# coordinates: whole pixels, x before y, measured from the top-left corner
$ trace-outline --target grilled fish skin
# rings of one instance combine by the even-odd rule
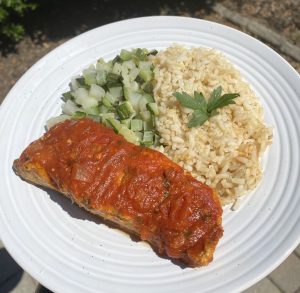
[[[84,118],[79,120],[67,120],[53,127],[39,139],[33,142],[24,150],[19,159],[14,161],[13,166],[15,173],[28,182],[53,189],[58,191],[90,212],[118,224],[122,229],[138,235],[142,240],[149,242],[156,251],[171,258],[178,259],[193,267],[206,265],[212,261],[214,252],[219,240],[223,236],[222,219],[222,209],[218,196],[214,190],[198,181],[176,164],[159,152],[154,150],[129,143],[120,135],[115,134],[112,130],[89,119]]]

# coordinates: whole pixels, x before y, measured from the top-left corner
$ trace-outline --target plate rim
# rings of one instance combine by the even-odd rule
[[[94,32],[100,29],[104,30],[115,25],[122,23],[125,25],[128,23],[143,21],[147,20],[150,23],[148,27],[152,27],[151,26],[151,21],[159,19],[160,21],[163,19],[174,19],[182,21],[193,21],[211,25],[243,35],[247,38],[257,43],[257,42],[274,55],[274,52],[290,71],[291,70],[298,75],[298,80],[300,80],[300,76],[296,70],[280,55],[278,53],[262,42],[249,35],[234,28],[228,27],[228,26],[210,21],[194,18],[179,16],[148,16],[146,17],[141,17],[117,21],[94,28],[68,40],[55,48],[49,52],[32,65],[22,76],[11,89],[6,96],[0,108],[0,117],[3,115],[1,115],[12,101],[17,98],[13,93],[18,90],[18,88],[43,61],[53,54],[62,50],[62,48],[69,46],[69,44],[74,42],[84,36],[86,37]],[[258,276],[242,286],[236,290],[242,290],[252,285],[266,276],[288,257],[291,252],[296,248],[300,241],[300,235],[297,236],[298,243],[295,241],[293,246],[289,245],[290,247],[283,255],[274,262],[273,266],[269,266],[269,270],[266,270],[265,273]],[[1,239],[7,251],[11,254],[19,265],[19,260],[11,246],[5,244],[10,242],[6,240],[6,235],[3,239],[4,232],[0,228]],[[42,284],[46,285],[47,289],[52,287],[48,284],[45,284],[40,275],[39,275],[30,269],[29,265],[20,262],[22,268],[24,267],[30,274]],[[2,214],[0,213],[0,218],[2,218]],[[51,288],[55,290],[59,288]],[[1,206],[0,211],[1,212]]]

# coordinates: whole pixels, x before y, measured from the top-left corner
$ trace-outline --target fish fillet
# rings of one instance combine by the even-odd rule
[[[33,142],[24,150],[19,159],[14,161],[13,168],[18,175],[29,182],[56,190],[68,197],[79,205],[92,213],[118,224],[121,229],[137,235],[143,240],[148,241],[158,253],[182,261],[190,266],[203,266],[212,261],[216,246],[223,233],[222,222],[222,209],[218,196],[214,190],[195,179],[175,163],[159,152],[145,147],[137,146],[128,142],[120,135],[115,134],[112,130],[89,119],[67,120],[53,127],[39,139]]]

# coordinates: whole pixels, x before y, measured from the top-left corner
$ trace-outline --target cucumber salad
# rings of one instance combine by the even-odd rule
[[[87,69],[83,70],[82,75],[72,78],[70,85],[70,91],[63,93],[62,115],[52,118],[47,121],[47,128],[49,129],[57,123],[67,119],[78,119],[86,117],[92,119],[113,129],[115,132],[124,136],[126,140],[135,144],[147,146],[158,146],[160,138],[155,126],[155,116],[158,115],[158,108],[153,96],[153,89],[155,85],[155,69],[149,57],[158,54],[156,50],[149,51],[146,49],[137,48],[130,51],[123,49],[114,59],[107,62],[102,59],[97,60],[96,65],[90,65]]]

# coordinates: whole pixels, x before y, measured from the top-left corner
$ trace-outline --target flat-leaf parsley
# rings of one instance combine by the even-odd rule
[[[238,93],[230,93],[221,95],[222,91],[222,87],[220,86],[215,88],[211,94],[210,98],[206,101],[203,94],[195,91],[193,97],[185,92],[180,93],[178,92],[173,93],[173,95],[183,107],[189,108],[194,110],[191,118],[188,124],[189,129],[190,128],[202,125],[211,117],[218,114],[217,109],[226,106],[230,104],[235,104],[234,99],[240,96]]]

